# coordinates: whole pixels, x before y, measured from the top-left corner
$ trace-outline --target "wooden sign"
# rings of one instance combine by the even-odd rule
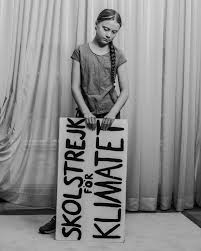
[[[88,129],[83,118],[69,118],[60,118],[59,149],[58,166],[57,204],[56,225],[56,240],[63,240],[107,241],[118,242],[123,242],[125,233],[125,208],[126,186],[127,154],[127,120],[119,119],[115,120],[109,130],[105,131],[101,130],[101,123],[102,119],[97,119],[97,128],[93,131]]]

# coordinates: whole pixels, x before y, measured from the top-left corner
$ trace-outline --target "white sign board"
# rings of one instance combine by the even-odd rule
[[[87,129],[84,118],[60,118],[59,146],[58,167],[57,202],[56,227],[56,240],[63,240],[107,241],[118,242],[123,242],[125,230],[125,208],[126,186],[127,154],[127,120],[121,119],[116,119],[108,131],[101,130],[101,123],[102,119],[97,119],[97,127],[94,131]]]

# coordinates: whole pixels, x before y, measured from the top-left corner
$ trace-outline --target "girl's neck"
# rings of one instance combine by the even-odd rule
[[[108,46],[109,45],[100,43],[96,37],[94,37],[94,39],[92,41],[93,44],[98,47],[103,48]]]
[[[97,54],[103,55],[109,52],[109,48],[108,44],[104,45],[99,43],[96,39],[95,37],[89,44],[90,44],[90,47],[92,50],[93,51]]]

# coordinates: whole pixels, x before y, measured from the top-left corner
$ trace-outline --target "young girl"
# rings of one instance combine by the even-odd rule
[[[104,9],[99,15],[95,24],[96,35],[92,41],[79,46],[75,49],[71,57],[73,59],[72,82],[72,94],[78,106],[76,117],[84,117],[87,127],[92,130],[95,130],[96,126],[96,118],[103,118],[101,126],[102,130],[107,130],[112,124],[115,118],[120,118],[120,111],[128,98],[128,82],[126,70],[126,59],[122,52],[118,48],[113,45],[113,40],[117,34],[122,24],[120,15],[115,10],[109,9]],[[39,233],[50,233],[55,231],[56,221],[55,215],[50,221],[39,229]],[[118,78],[118,81],[120,89],[120,94],[118,97],[114,85],[117,74]]]

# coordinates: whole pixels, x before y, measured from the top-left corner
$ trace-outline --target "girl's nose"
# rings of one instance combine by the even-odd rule
[[[106,35],[107,38],[110,38],[111,36],[111,32],[108,32]]]

